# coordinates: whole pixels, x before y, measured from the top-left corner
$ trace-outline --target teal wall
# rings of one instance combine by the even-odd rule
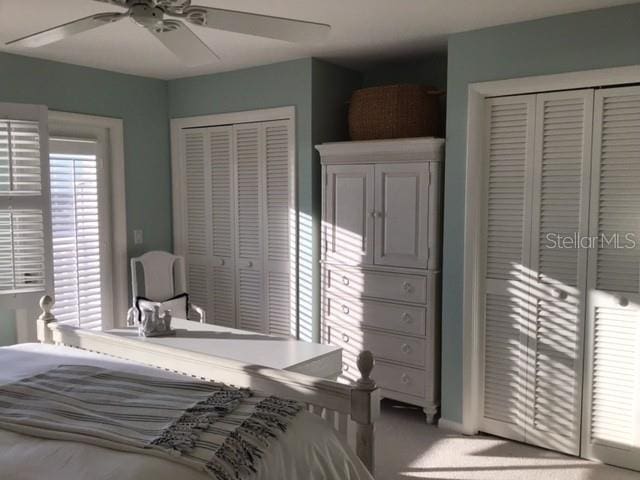
[[[447,85],[447,51],[442,51],[412,59],[400,61],[389,62],[378,64],[371,68],[363,70],[363,86],[368,87],[393,84],[419,84],[436,87],[440,89],[445,89]]]
[[[124,133],[128,240],[130,256],[151,249],[172,249],[171,218],[171,193],[167,96],[167,84],[163,81],[144,78],[54,62],[0,53],[0,102],[11,102],[45,104],[52,110],[121,118],[124,122]],[[15,336],[12,318],[0,312],[0,343],[11,343]],[[133,246],[132,231],[139,228],[144,230],[144,244]]]
[[[340,67],[324,61],[313,59],[312,64],[312,134],[313,146],[326,142],[341,141],[349,140],[348,127],[348,102],[354,90],[362,87],[363,77],[361,73]],[[313,184],[312,196],[313,202],[312,207],[313,237],[314,241],[312,261],[317,267],[320,258],[321,190],[321,167],[319,153],[313,148],[312,175],[315,180]],[[319,286],[313,290],[313,296],[311,304],[313,309],[313,339],[319,341],[320,337],[320,311],[321,307],[320,292],[320,268],[315,268],[312,272],[313,284]]]
[[[442,416],[451,421],[462,421],[462,322],[465,176],[467,109],[467,91],[469,83],[484,81],[629,65],[640,64],[640,4],[547,18],[534,21],[456,34],[450,37],[448,45],[447,118],[447,139],[446,150],[443,287],[442,370]]]

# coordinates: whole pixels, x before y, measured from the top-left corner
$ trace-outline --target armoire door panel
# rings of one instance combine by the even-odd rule
[[[331,165],[326,167],[326,219],[324,224],[326,244],[326,253],[325,257],[329,262],[350,265],[373,264],[374,182],[374,167],[370,165]]]
[[[521,441],[525,438],[526,405],[527,341],[530,313],[529,292],[530,221],[525,214],[530,211],[531,179],[533,168],[533,145],[535,120],[535,95],[486,100],[486,159],[487,165],[485,219],[485,284],[482,332],[482,403],[480,428],[485,431]]]
[[[586,359],[582,448],[584,456],[623,467],[640,470],[640,320],[640,248],[638,236],[640,227],[640,86],[598,90],[595,95],[590,227],[589,236],[598,240],[589,251]]]
[[[536,95],[536,134],[534,142],[534,167],[531,211],[528,216],[532,217],[530,268],[530,330],[527,356],[529,364],[527,381],[528,419],[526,425],[526,442],[577,455],[579,451],[582,384],[582,353],[587,251],[573,243],[588,234],[588,216],[591,154],[593,90],[581,90]]]
[[[381,265],[426,268],[428,260],[429,169],[423,164],[410,163],[386,165],[382,164],[375,166],[375,214],[374,264]]]

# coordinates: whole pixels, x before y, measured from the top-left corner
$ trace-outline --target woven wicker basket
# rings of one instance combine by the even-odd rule
[[[441,127],[440,106],[439,97],[443,92],[430,87],[415,85],[392,85],[386,86],[366,88],[355,91],[351,98],[349,108],[349,129],[351,140],[361,140],[384,139],[431,136],[440,136],[442,131]]]

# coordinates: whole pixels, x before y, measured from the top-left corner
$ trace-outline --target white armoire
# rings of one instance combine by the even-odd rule
[[[640,86],[566,91],[488,99],[486,106],[486,160],[482,311],[481,430],[525,442],[634,469],[640,469],[640,187]]]
[[[384,396],[423,407],[428,422],[432,422],[439,406],[440,313],[439,308],[441,249],[441,180],[444,140],[431,138],[330,143],[316,146],[321,156],[323,173],[322,254],[322,337],[324,342],[343,347],[343,378],[357,380],[356,357],[362,349],[372,350],[376,361],[372,376],[381,388]]]
[[[178,136],[179,161],[173,165],[179,181],[174,182],[174,196],[178,197],[179,215],[173,215],[182,236],[176,251],[186,257],[188,289],[192,302],[206,309],[208,321],[215,324],[283,336],[295,334],[296,304],[296,220],[294,158],[292,123],[289,119],[253,123],[181,129]]]

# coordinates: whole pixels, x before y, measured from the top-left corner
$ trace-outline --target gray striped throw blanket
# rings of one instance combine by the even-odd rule
[[[154,455],[199,469],[219,480],[239,479],[256,470],[258,461],[269,442],[285,430],[292,419],[302,408],[297,402],[259,394],[246,389],[233,388],[222,384],[188,379],[172,379],[128,373],[89,366],[63,365],[43,373],[0,387],[0,428],[40,437],[76,441],[123,450]]]

